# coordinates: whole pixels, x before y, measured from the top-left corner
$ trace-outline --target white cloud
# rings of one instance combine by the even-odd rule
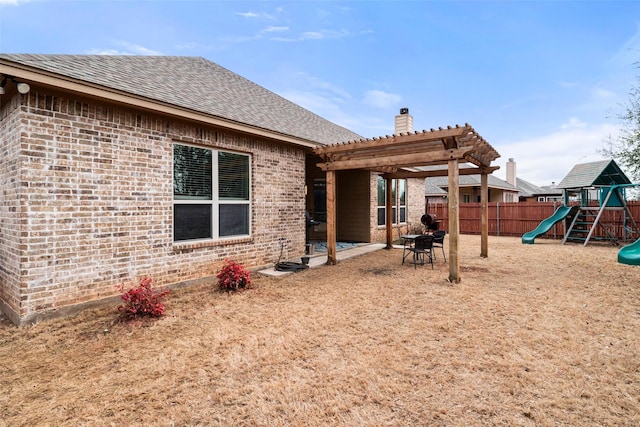
[[[302,33],[299,40],[306,40],[311,39],[315,40],[332,39],[339,39],[350,35],[350,31],[342,29],[344,30],[329,30],[311,31]]]
[[[134,44],[128,44],[127,42],[126,46],[132,51],[136,54],[141,55],[161,55],[163,54],[159,51],[155,50],[146,48],[146,47]]]
[[[617,94],[613,91],[603,88],[594,88],[592,91],[592,97],[596,99],[596,100],[605,101],[610,100],[616,98]]]
[[[270,37],[269,39],[270,41],[281,42],[286,42],[288,43],[300,41],[299,40],[298,38],[290,37],[283,37],[279,36],[277,37]]]
[[[561,125],[561,129],[565,130],[568,129],[585,128],[586,124],[575,117],[571,117],[568,122]]]
[[[131,55],[133,54],[129,52],[125,52],[114,49],[101,49],[95,48],[88,51],[87,50],[87,54],[92,55]]]
[[[158,56],[163,54],[158,51],[147,48],[143,46],[128,42],[119,40],[115,40],[111,42],[123,48],[124,49],[104,48],[95,48],[88,51],[89,54],[102,55],[137,55]]]
[[[339,106],[341,103],[339,99],[335,97],[326,96],[326,94],[308,91],[294,90],[285,92],[281,92],[281,97],[282,96],[297,104],[326,118],[333,111],[334,113],[339,110]]]
[[[289,27],[285,26],[269,26],[262,30],[263,33],[283,32],[285,32],[289,30]]]
[[[571,118],[559,129],[546,135],[542,135],[528,139],[494,146],[502,156],[496,163],[502,168],[495,174],[504,179],[506,159],[512,158],[516,161],[518,177],[539,185],[549,185],[553,182],[557,183],[562,180],[575,164],[597,161],[604,158],[597,152],[605,145],[604,141],[609,136],[616,137],[619,128],[607,123],[595,124],[586,124],[576,118]]]
[[[338,99],[344,102],[352,98],[351,94],[346,90],[336,85],[304,72],[298,72],[293,75],[298,86],[303,87],[307,90],[324,93],[327,96]],[[292,86],[293,82],[291,82]]]
[[[252,12],[251,11],[247,12],[237,13],[237,15],[250,19],[258,19],[275,20],[275,16],[266,13],[262,13]]]
[[[301,39],[316,39],[316,40],[325,38],[321,32],[306,32],[301,34]]]
[[[377,90],[371,90],[366,92],[364,98],[363,102],[367,105],[379,108],[385,108],[392,107],[402,101],[402,97],[400,95],[389,93],[383,91]]]
[[[15,6],[26,3],[27,3],[33,0],[0,0],[0,5],[6,5]]]
[[[313,112],[330,121],[360,134],[364,137],[375,137],[388,133],[393,127],[393,123],[392,119],[386,121],[351,106],[347,99],[336,96],[331,96],[326,93],[297,90],[291,90],[287,91],[280,91],[279,94],[289,100]],[[368,133],[374,130],[374,134]]]

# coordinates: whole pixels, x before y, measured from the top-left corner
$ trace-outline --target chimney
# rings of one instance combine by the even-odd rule
[[[409,113],[409,108],[400,108],[400,114],[395,116],[395,134],[406,133],[413,132],[413,117]]]
[[[517,186],[516,164],[513,158],[509,158],[507,163],[506,164],[506,180],[507,182],[515,187],[517,187]]]

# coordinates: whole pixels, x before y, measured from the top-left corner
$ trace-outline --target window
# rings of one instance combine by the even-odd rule
[[[181,241],[201,239],[215,239],[236,236],[250,236],[250,156],[242,154],[179,144],[174,144],[174,172],[173,176],[174,198],[174,241]]]
[[[462,202],[465,203],[471,203],[471,195],[469,194],[462,194],[463,198]]]
[[[403,179],[398,179],[396,180],[391,180],[392,184],[392,216],[393,224],[404,223],[407,221],[407,194],[406,196],[407,181]],[[386,207],[385,194],[386,182],[383,178],[379,176],[377,181],[378,203],[377,218],[378,216],[378,225],[386,225]]]
[[[511,193],[504,193],[504,197],[503,198],[505,202],[514,202],[518,201],[517,197],[515,194]]]
[[[314,181],[314,214],[313,219],[320,222],[326,222],[327,217],[326,214],[326,179],[322,178],[315,178]]]

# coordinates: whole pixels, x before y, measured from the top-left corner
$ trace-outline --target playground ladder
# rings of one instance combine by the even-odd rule
[[[569,241],[578,241],[582,243],[587,242],[595,226],[595,218],[597,214],[593,212],[598,208],[589,208],[581,207],[574,217],[567,231],[563,240],[563,244]]]

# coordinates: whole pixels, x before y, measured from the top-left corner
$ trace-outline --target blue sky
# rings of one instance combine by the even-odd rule
[[[541,186],[560,181],[574,164],[602,159],[597,152],[609,135],[616,137],[620,127],[617,117],[640,73],[635,63],[640,60],[640,1],[223,1],[48,1],[0,0],[0,53],[122,54],[203,56],[315,112],[368,138],[393,133],[394,117],[402,106],[410,108],[416,130],[468,123],[500,152],[498,177],[505,178],[504,162],[514,157],[518,176]]]

